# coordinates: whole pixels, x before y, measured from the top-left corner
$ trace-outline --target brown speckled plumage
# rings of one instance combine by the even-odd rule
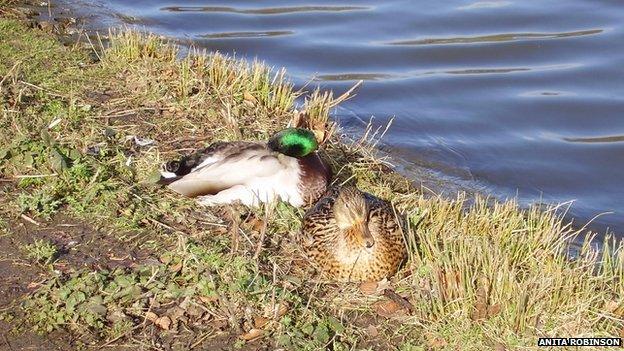
[[[395,274],[403,261],[408,258],[401,227],[390,205],[385,201],[351,187],[330,189],[322,199],[304,215],[302,228],[303,248],[327,278],[340,281],[377,281]],[[364,227],[345,227],[346,219],[357,222],[357,218],[362,218]],[[372,237],[372,241],[362,234],[367,228]],[[336,205],[339,198],[340,205]]]

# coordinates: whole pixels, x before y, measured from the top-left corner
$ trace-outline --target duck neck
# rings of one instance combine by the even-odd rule
[[[304,201],[308,204],[317,200],[326,190],[329,180],[331,177],[331,169],[320,157],[315,151],[307,156],[297,159],[300,170],[299,189],[304,196]]]

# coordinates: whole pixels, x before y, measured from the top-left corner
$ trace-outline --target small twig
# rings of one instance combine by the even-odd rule
[[[132,333],[133,332],[143,326],[142,324],[139,324],[137,325],[129,331],[118,336],[108,341],[102,345],[96,346],[90,346],[93,347],[102,348],[110,346],[111,344],[125,336]]]
[[[3,337],[6,344],[9,348],[11,351],[14,350],[11,344],[8,339],[7,335],[4,333],[3,332]]]
[[[20,80],[19,83],[38,90],[46,92],[47,94],[51,96],[58,97],[65,99],[69,99],[68,98],[67,96],[55,93],[47,89],[30,83]]]
[[[265,205],[265,210],[264,221],[263,226],[260,232],[260,238],[256,249],[254,254],[253,259],[255,262],[257,260],[262,250],[263,245],[266,235],[268,225],[269,217],[268,212],[269,214],[269,209],[268,205]]]
[[[113,115],[103,115],[94,117],[94,118],[99,119],[103,119],[108,120],[112,118],[127,118],[134,117],[138,114],[135,112],[129,112],[125,113],[120,113]]]
[[[147,289],[148,285],[155,279],[157,274],[159,273],[159,269],[157,268],[156,268],[153,273],[151,277],[148,280],[143,286]]]
[[[335,99],[330,103],[330,108],[332,108],[349,99],[355,96],[356,95],[352,94],[355,90],[363,84],[363,80],[359,80],[356,84],[347,91]]]
[[[172,231],[177,232],[183,232],[179,230],[164,223],[152,218],[149,218],[147,219],[157,225],[161,226]]]
[[[235,333],[241,333],[241,327],[238,323],[236,317],[235,308],[233,308],[231,303],[226,294],[222,294],[217,292],[217,298],[224,303],[223,304],[229,315],[228,318],[229,324],[235,329]],[[208,276],[213,284],[216,284],[212,273],[208,272]]]
[[[37,225],[35,226],[40,226],[41,224],[28,216],[24,214],[21,214],[20,217],[29,222],[32,224]]]
[[[193,137],[181,138],[169,141],[166,141],[162,143],[166,145],[184,142],[189,141],[201,141],[211,139],[211,137],[205,136],[201,136],[199,137]]]
[[[325,283],[314,279],[312,279],[308,280],[309,283],[313,283],[315,284],[312,290],[309,295],[305,306],[302,314],[302,318],[301,319],[303,320],[305,316],[309,313],[311,304],[313,299],[316,296],[314,296],[320,288],[320,284]]]
[[[147,317],[148,313],[150,313],[152,309],[153,305],[155,301],[155,298],[151,298],[150,300],[150,304],[149,304],[147,312],[146,311],[143,317],[143,322],[139,325],[144,326],[146,325],[148,320]]]
[[[96,32],[96,37],[97,35],[98,42],[102,51],[105,49],[104,45],[102,41],[102,39],[99,32]]]
[[[98,61],[102,61],[102,59],[95,47],[88,34],[85,34],[85,38],[86,38],[94,53],[97,56],[98,60]]]
[[[240,222],[239,215],[236,211],[231,205],[226,208],[227,215],[230,221],[228,225],[227,224],[228,231],[231,237],[232,246],[232,252],[238,251],[239,245],[239,235],[238,235],[240,228]]]
[[[1,87],[7,78],[12,74],[13,70],[14,70],[23,62],[21,61],[17,61],[8,71],[6,75],[0,81],[0,87]]]
[[[247,241],[252,247],[253,245],[253,243],[242,228],[239,228],[239,232]]]
[[[199,340],[192,344],[190,347],[191,350],[198,346],[203,342],[209,337],[213,335],[215,333],[210,332],[206,333],[206,334],[199,338]]]
[[[56,173],[52,173],[54,174],[48,174],[30,175],[17,175],[12,178],[16,179],[35,178],[42,178],[49,177],[53,177],[59,175]]]
[[[273,266],[272,279],[273,280],[272,284],[271,305],[272,307],[273,305],[273,312],[272,319],[274,320],[278,320],[279,307],[276,306],[276,292],[277,282],[276,284],[277,278],[277,266],[275,262],[273,262]]]

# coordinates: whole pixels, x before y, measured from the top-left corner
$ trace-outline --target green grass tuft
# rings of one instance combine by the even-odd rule
[[[57,246],[50,242],[49,241],[36,239],[33,244],[23,245],[21,248],[24,253],[26,257],[31,259],[38,263],[46,265],[52,263],[57,256],[58,250]]]

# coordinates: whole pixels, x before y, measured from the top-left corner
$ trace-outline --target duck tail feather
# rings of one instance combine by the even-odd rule
[[[182,178],[182,176],[179,176],[172,173],[168,174],[169,172],[161,172],[161,176],[159,180],[155,183],[161,185],[168,185]]]

